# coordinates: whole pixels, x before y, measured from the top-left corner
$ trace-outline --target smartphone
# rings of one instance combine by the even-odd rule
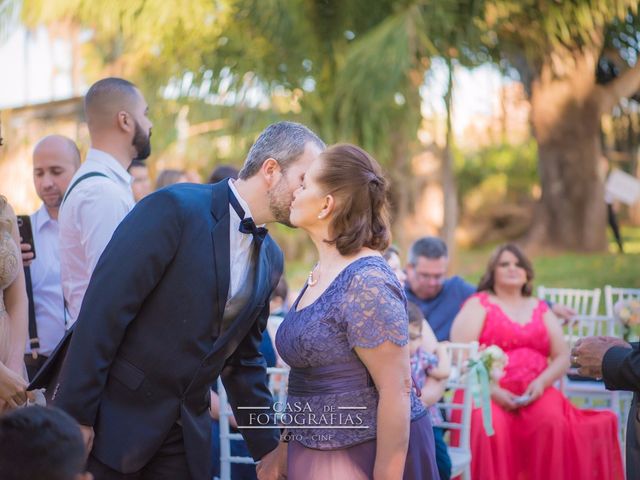
[[[516,405],[521,405],[525,404],[529,402],[531,398],[530,395],[523,395],[514,398],[514,403],[515,401]]]
[[[36,257],[35,245],[30,217],[27,215],[18,215],[17,220],[21,242],[29,244],[31,248],[31,252],[33,253],[33,259],[37,258]]]

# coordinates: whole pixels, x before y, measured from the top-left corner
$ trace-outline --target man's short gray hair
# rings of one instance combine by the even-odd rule
[[[293,122],[284,121],[269,125],[260,135],[249,151],[244,165],[238,176],[241,179],[245,180],[256,174],[267,159],[272,158],[278,161],[283,171],[303,153],[307,143],[313,143],[323,151],[326,147],[325,143],[312,131],[304,125]]]
[[[428,237],[423,237],[415,241],[411,247],[409,253],[408,263],[414,266],[417,262],[419,257],[424,257],[428,259],[438,259],[448,256],[448,250],[444,241],[437,237],[433,237],[427,236]]]

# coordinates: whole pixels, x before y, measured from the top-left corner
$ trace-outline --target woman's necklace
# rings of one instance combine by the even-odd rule
[[[314,272],[316,272],[317,271],[319,267],[319,263],[317,263],[314,267],[309,273],[307,281],[307,286],[311,287],[315,286],[318,282],[319,278],[319,272],[317,273],[317,277],[314,278]]]

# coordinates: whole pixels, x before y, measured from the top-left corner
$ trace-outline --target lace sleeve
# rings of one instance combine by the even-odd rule
[[[367,268],[355,274],[346,292],[346,299],[343,309],[344,320],[346,324],[347,336],[350,347],[373,348],[388,340],[403,347],[408,341],[408,318],[406,310],[406,301],[400,285],[392,273],[380,268]]]

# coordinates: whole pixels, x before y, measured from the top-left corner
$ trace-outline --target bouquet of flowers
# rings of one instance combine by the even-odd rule
[[[636,336],[640,335],[640,299],[631,298],[633,299],[626,299],[618,301],[614,306],[614,315],[617,321],[621,323],[623,330],[623,336],[625,341],[629,341],[629,338],[632,334]]]
[[[472,375],[472,384],[471,389],[475,405],[481,407],[484,428],[487,435],[491,437],[494,433],[492,424],[492,420],[490,400],[490,383],[497,383],[504,373],[504,369],[508,363],[508,358],[503,350],[499,347],[495,345],[491,345],[480,350],[475,358],[468,359],[468,364],[469,374]]]
[[[479,358],[484,364],[489,374],[491,381],[497,383],[504,374],[504,370],[508,362],[508,357],[502,349],[496,345],[491,345],[480,350],[479,354]]]

